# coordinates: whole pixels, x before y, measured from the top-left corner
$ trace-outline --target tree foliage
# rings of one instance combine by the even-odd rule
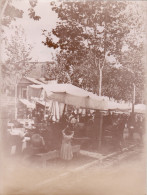
[[[23,29],[22,29],[19,27],[15,27],[14,35],[13,33],[10,38],[11,39],[6,39],[5,45],[5,49],[6,59],[4,60],[3,61],[1,69],[2,69],[3,85],[3,89],[9,88],[9,89],[13,90],[15,86],[23,76],[27,76],[27,74],[31,71],[33,67],[31,66],[29,62],[31,59],[30,55],[31,47],[27,42],[25,38]]]
[[[16,20],[18,18],[22,18],[23,16],[24,11],[15,7],[12,0],[1,0],[0,4],[1,12],[1,24],[5,26],[9,26],[10,25],[12,21]],[[38,1],[36,0],[29,0],[30,8],[28,10],[28,15],[29,15],[31,19],[33,19],[37,21],[37,20],[41,19],[41,17],[37,15],[36,16],[35,8],[37,5]]]
[[[8,0],[1,0],[1,24],[7,26],[9,26],[12,20],[16,20],[16,18],[22,18],[23,14],[23,10],[20,10],[18,9],[12,5],[12,1]]]
[[[36,15],[35,8],[37,5],[38,1],[36,0],[29,0],[30,6],[32,6],[28,9],[30,18],[31,18],[37,21],[38,20],[42,19],[41,18],[40,16]]]
[[[143,77],[140,75],[143,74],[142,56],[143,52],[143,35],[142,18],[141,18],[135,3],[131,3],[124,1],[86,1],[76,1],[72,2],[68,1],[64,1],[59,4],[52,4],[52,9],[57,13],[60,20],[57,24],[56,28],[49,32],[45,31],[43,32],[46,39],[44,43],[47,47],[59,48],[60,52],[57,58],[64,58],[64,66],[70,77],[72,83],[79,86],[92,91],[98,93],[100,78],[101,77],[100,73],[103,73],[102,88],[102,95],[106,95],[118,99],[132,100],[133,83],[135,83],[138,89],[138,93],[136,94],[142,93],[143,85]],[[70,66],[73,70],[74,73],[70,74]],[[114,62],[109,61],[112,56],[114,58]],[[124,52],[123,49],[126,46],[127,48]],[[136,11],[132,11],[134,7]],[[57,37],[56,41],[53,37]]]
[[[1,66],[2,82],[2,91],[4,92],[6,88],[13,92],[14,87],[19,81],[23,76],[27,76],[32,69],[34,67],[29,63],[30,59],[31,61],[30,52],[32,48],[31,45],[27,43],[27,40],[26,40],[24,31],[21,26],[14,26],[10,23],[18,18],[23,18],[23,15],[24,11],[15,7],[13,4],[13,0],[2,0],[1,3],[1,32],[2,36],[1,40],[1,44],[4,45],[4,49],[3,54],[7,57],[4,60],[2,55],[1,64],[3,65]],[[35,10],[35,8],[38,2],[37,0],[29,0],[30,8],[28,9],[28,13],[31,19],[38,20],[42,17],[36,15]],[[5,30],[8,26],[12,31],[12,35],[8,38],[5,34]]]

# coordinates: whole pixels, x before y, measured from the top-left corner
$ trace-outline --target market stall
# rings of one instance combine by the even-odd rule
[[[62,104],[75,107],[73,108],[76,109],[96,110],[94,111],[97,112],[97,116],[96,116],[94,128],[95,128],[95,134],[93,137],[94,139],[98,139],[99,144],[99,148],[101,144],[102,128],[102,123],[103,113],[100,111],[104,111],[108,110],[108,104],[104,97],[100,97],[95,94],[92,93],[80,88],[70,84],[48,84],[46,85],[33,85],[29,86],[28,90],[29,98],[36,97],[41,98],[46,102],[50,101],[57,102],[60,104],[58,105]],[[85,137],[86,135],[84,131],[86,131],[86,128],[82,128],[85,130],[83,130]],[[79,121],[78,120],[74,118],[75,121]],[[80,126],[80,131],[82,131],[82,129]]]
[[[134,107],[134,112],[140,114],[145,114],[146,112],[146,105],[144,104],[136,104]]]
[[[102,139],[104,132],[103,132],[105,120],[104,115],[108,115],[106,113],[112,112],[112,113],[116,114],[116,118],[118,118],[118,114],[122,114],[125,113],[130,114],[132,106],[128,103],[122,102],[118,102],[114,100],[112,100],[107,97],[100,97],[95,94],[92,93],[82,89],[70,84],[49,84],[45,85],[37,85],[39,86],[33,85],[29,86],[29,98],[30,98],[37,95],[35,94],[38,94],[38,98],[43,98],[45,102],[51,101],[51,100],[65,105],[69,105],[79,109],[93,110],[95,111],[93,123],[89,125],[89,130],[88,127],[88,123],[83,129],[85,130],[87,127],[87,132],[91,130],[90,134],[93,134],[92,140],[96,140],[98,144],[98,148],[101,148],[102,143]],[[78,122],[78,120],[75,116],[74,120]],[[89,115],[85,114],[85,118]],[[92,128],[94,129],[92,133]],[[85,120],[88,121],[90,120]],[[103,122],[104,119],[104,124]]]
[[[79,108],[83,108],[99,110],[107,110],[107,103],[104,99],[103,97],[100,97],[92,93],[80,88],[70,84],[50,84],[46,85],[39,85],[41,86],[31,85],[29,87],[29,97],[36,96],[37,93],[38,97],[41,95],[42,91],[44,91],[44,96],[45,100],[54,100],[67,105],[71,105]]]

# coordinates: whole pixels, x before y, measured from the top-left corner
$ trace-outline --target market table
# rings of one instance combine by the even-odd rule
[[[8,129],[8,132],[12,135],[22,135],[22,137],[25,133],[25,128],[15,128],[11,129]]]

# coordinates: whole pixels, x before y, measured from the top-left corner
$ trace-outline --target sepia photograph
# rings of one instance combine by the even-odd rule
[[[1,0],[0,5],[0,93],[0,195],[147,195],[146,170],[146,126],[147,52],[147,1],[91,0]]]

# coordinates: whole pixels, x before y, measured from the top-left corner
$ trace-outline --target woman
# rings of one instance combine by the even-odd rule
[[[69,130],[69,127],[68,127],[62,131],[63,137],[61,148],[60,157],[65,160],[71,160],[73,157],[73,155],[71,143],[71,139],[73,138],[74,132]]]

